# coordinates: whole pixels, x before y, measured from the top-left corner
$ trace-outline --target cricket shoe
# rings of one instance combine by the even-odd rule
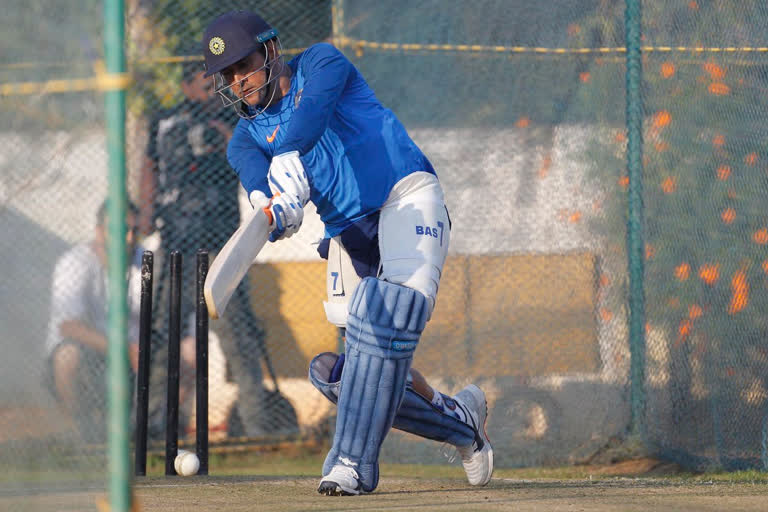
[[[362,486],[359,481],[358,473],[351,467],[341,464],[336,464],[327,475],[321,479],[318,489],[318,493],[328,496],[339,496],[358,495],[362,493]]]
[[[474,384],[470,384],[461,390],[453,397],[457,406],[465,416],[465,422],[471,426],[475,432],[475,440],[472,445],[455,447],[461,458],[469,483],[475,486],[484,486],[490,481],[493,471],[493,451],[485,427],[487,416],[487,403],[484,392]]]

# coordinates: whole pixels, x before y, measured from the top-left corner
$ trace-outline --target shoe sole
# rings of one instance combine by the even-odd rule
[[[318,489],[318,493],[322,495],[329,496],[351,496],[358,495],[361,493],[358,491],[353,491],[351,492],[344,489],[338,484],[336,482],[328,481],[324,481],[320,483]]]

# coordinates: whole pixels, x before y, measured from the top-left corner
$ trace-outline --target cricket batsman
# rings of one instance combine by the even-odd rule
[[[235,10],[217,17],[206,27],[202,43],[207,77],[213,77],[217,94],[241,116],[228,145],[228,157],[255,209],[268,208],[272,221],[271,242],[290,237],[301,228],[305,205],[312,200],[325,227],[325,240],[321,252],[328,260],[326,314],[330,322],[345,329],[345,354],[324,353],[315,357],[310,366],[310,381],[328,398],[338,404],[335,438],[324,463],[318,492],[325,495],[355,495],[375,491],[379,477],[379,451],[391,426],[431,439],[456,445],[471,485],[487,485],[493,470],[493,452],[484,428],[488,409],[483,391],[471,384],[451,398],[430,387],[411,363],[422,332],[434,308],[438,287],[450,240],[450,221],[436,172],[393,113],[382,105],[357,69],[332,44],[315,44],[286,63],[277,30],[255,13]]]

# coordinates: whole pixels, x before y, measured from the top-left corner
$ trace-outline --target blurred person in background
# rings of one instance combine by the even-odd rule
[[[100,443],[106,440],[106,365],[108,317],[107,244],[108,229],[107,204],[105,200],[98,209],[93,240],[73,247],[60,257],[53,272],[50,318],[46,345],[45,381],[54,398],[76,423],[84,442]],[[135,375],[138,364],[139,304],[140,298],[140,273],[135,265],[137,220],[138,208],[129,202],[126,221],[127,226],[126,239],[127,260],[129,264],[128,281],[128,306],[129,310],[127,340],[130,365]]]
[[[158,342],[154,343],[152,380],[160,385],[151,385],[149,389],[161,390],[167,366],[167,339],[169,272],[168,263],[170,252],[178,250],[182,255],[182,313],[180,425],[188,425],[194,394],[195,339],[196,255],[197,249],[207,249],[214,256],[240,224],[238,195],[239,184],[226,159],[226,149],[234,123],[233,116],[216,105],[210,80],[205,79],[201,63],[191,60],[183,63],[181,87],[184,99],[172,108],[160,111],[152,118],[140,185],[140,225],[143,235],[157,229],[160,236],[160,259],[164,262],[157,273],[159,277],[153,315]],[[260,437],[281,427],[263,413],[265,398],[260,358],[263,354],[265,339],[262,323],[253,313],[250,302],[248,282],[244,280],[234,293],[226,316],[210,326],[218,335],[231,378],[238,386],[237,409],[247,437]],[[163,395],[155,392],[150,397],[150,435],[162,435]]]

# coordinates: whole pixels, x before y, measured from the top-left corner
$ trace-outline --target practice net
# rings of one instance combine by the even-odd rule
[[[768,304],[768,220],[763,206],[768,178],[763,93],[768,83],[768,8],[750,2],[642,2],[644,273],[646,313],[643,396],[631,396],[628,308],[625,2],[608,0],[477,1],[470,10],[460,1],[225,1],[126,1],[128,70],[134,79],[128,93],[128,188],[140,212],[136,260],[145,248],[155,251],[155,302],[151,442],[163,442],[167,286],[163,288],[168,251],[180,250],[190,266],[199,247],[215,252],[250,207],[220,152],[234,119],[218,106],[198,105],[182,116],[183,84],[202,69],[199,43],[204,24],[231,7],[257,11],[279,30],[287,58],[318,41],[334,42],[362,72],[382,102],[395,112],[438,171],[452,219],[452,244],[434,313],[413,362],[435,388],[452,394],[471,381],[486,389],[491,410],[488,427],[499,467],[595,462],[629,437],[631,400],[644,400],[640,432],[645,452],[695,468],[768,468],[768,355],[763,311]],[[73,485],[103,490],[105,400],[102,387],[83,388],[78,396],[93,416],[72,418],[61,406],[51,360],[55,269],[73,249],[91,247],[107,183],[103,96],[92,84],[103,68],[101,5],[94,2],[38,2],[10,9],[0,22],[8,48],[0,58],[0,172],[3,358],[0,368],[1,484],[8,493]],[[314,247],[323,229],[310,208],[303,230],[290,240],[267,247],[252,268],[242,300],[254,313],[211,324],[209,421],[212,445],[326,439],[335,410],[306,380],[308,362],[318,352],[339,350],[338,332],[324,318],[325,268]],[[447,463],[446,450],[394,431],[382,452],[387,461]],[[247,412],[240,384],[248,366],[260,365],[264,390],[274,390],[270,366],[292,413],[273,391],[265,394],[263,411]],[[194,441],[194,399],[182,405],[181,441]],[[144,186],[148,159],[155,167],[155,191]],[[79,276],[84,258],[72,268],[58,267],[64,276]]]

